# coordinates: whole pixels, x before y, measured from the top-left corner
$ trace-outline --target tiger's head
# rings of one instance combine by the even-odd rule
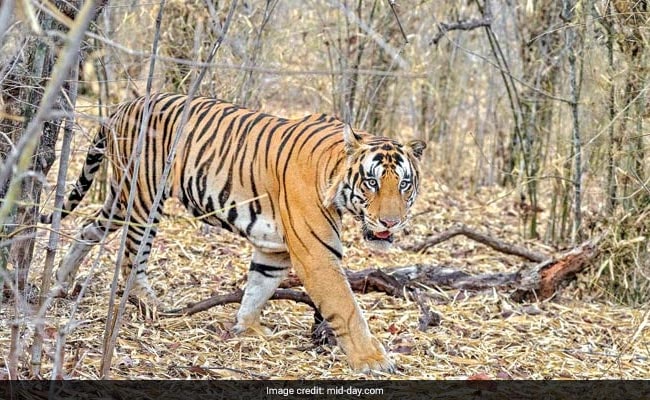
[[[347,159],[346,166],[333,194],[333,202],[340,209],[346,209],[362,222],[363,237],[372,248],[383,249],[389,247],[393,240],[393,234],[403,229],[407,222],[409,209],[413,204],[419,190],[419,161],[426,146],[425,141],[413,140],[404,144],[389,138],[357,134],[347,125],[344,130],[344,142]]]

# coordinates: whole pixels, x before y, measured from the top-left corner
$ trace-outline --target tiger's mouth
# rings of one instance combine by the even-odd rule
[[[366,227],[363,227],[363,236],[366,241],[370,242],[374,242],[381,241],[391,243],[393,242],[393,234],[389,231],[373,231]]]

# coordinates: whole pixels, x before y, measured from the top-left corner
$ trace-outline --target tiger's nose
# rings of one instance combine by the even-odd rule
[[[396,225],[400,222],[400,220],[395,218],[380,218],[379,220],[385,227],[390,228]]]

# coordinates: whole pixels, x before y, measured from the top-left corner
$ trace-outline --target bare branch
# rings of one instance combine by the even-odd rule
[[[190,315],[207,310],[215,306],[236,303],[241,303],[244,291],[240,289],[228,294],[214,296],[196,303],[192,303],[181,309],[171,310],[158,314],[163,317],[177,317],[183,315]],[[316,308],[313,302],[305,292],[288,289],[277,289],[272,296],[270,300],[290,300],[308,305],[314,309]]]
[[[476,18],[460,21],[453,23],[447,23],[443,22],[438,25],[439,32],[434,36],[430,42],[433,45],[437,45],[442,38],[442,37],[446,36],[447,32],[455,30],[461,30],[468,31],[483,27],[490,27],[492,22],[491,16],[486,13],[482,18]]]
[[[397,13],[396,8],[395,0],[388,0],[389,4],[394,15],[398,25],[401,33],[406,43],[409,43],[408,40],[407,36],[399,19],[399,17]]]
[[[147,238],[150,234],[159,204],[162,199],[165,186],[164,182],[168,179],[177,148],[190,112],[190,103],[194,97],[207,71],[207,67],[203,67],[193,81],[188,92],[187,99],[184,105],[179,124],[171,145],[171,150],[167,156],[159,182],[158,189],[154,197],[147,220],[146,227],[142,235]],[[112,313],[116,289],[116,278],[115,276],[111,288],[111,298],[109,302],[109,311],[106,323],[104,346],[104,353],[101,366],[101,373],[104,378],[108,378],[110,370],[110,363],[128,299],[128,294],[134,283],[136,268],[132,268],[125,285],[125,291],[114,314]],[[213,45],[206,61],[208,63],[212,62],[218,50],[220,49],[233,17],[237,4],[237,0],[231,3],[229,12],[218,38]],[[144,251],[146,241],[142,241],[139,246],[133,260],[140,259]],[[119,254],[115,272],[117,275],[119,262],[123,254],[123,250]],[[154,43],[154,53],[156,53],[156,43]],[[149,71],[153,74],[153,65]],[[129,206],[133,203],[129,197]],[[127,216],[129,214],[127,206]],[[147,126],[143,123],[142,127]]]
[[[459,235],[465,236],[473,240],[488,246],[502,253],[519,256],[535,262],[541,262],[548,259],[549,256],[529,250],[523,247],[507,243],[472,229],[464,225],[458,225],[436,235],[430,237],[423,242],[415,245],[405,247],[405,249],[418,252],[426,249]]]

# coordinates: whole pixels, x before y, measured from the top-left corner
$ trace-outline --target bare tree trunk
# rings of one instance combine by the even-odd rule
[[[358,105],[357,124],[370,132],[377,134],[386,134],[391,131],[390,122],[388,117],[393,113],[388,110],[390,86],[394,83],[395,79],[391,77],[379,75],[367,76],[364,87],[364,92]],[[377,15],[374,20],[375,24],[375,29],[380,32],[384,40],[388,41],[392,38],[399,37],[399,30],[397,24],[392,24],[393,16],[389,9],[385,4],[381,4],[377,9]],[[394,60],[392,58],[390,53],[380,46],[374,46],[368,58],[373,69],[385,71],[390,71],[393,67]]]
[[[71,145],[73,133],[74,115],[74,106],[77,96],[77,79],[79,75],[79,59],[70,70],[66,91],[68,95],[69,102],[64,102],[62,105],[67,115],[65,122],[57,180],[52,223],[52,229],[50,233],[46,250],[45,263],[41,280],[39,304],[39,308],[46,308],[50,299],[50,293],[51,279],[56,251],[59,241],[59,232],[61,225],[61,216],[66,190],[65,183],[71,149]],[[43,336],[44,322],[43,318],[36,318],[34,338],[32,345],[32,354],[31,358],[32,374],[40,377],[40,372],[42,357]],[[44,314],[44,309],[40,312]]]
[[[621,137],[620,143],[626,145],[620,149],[624,151],[625,157],[620,165],[623,170],[621,193],[623,200],[622,204],[626,210],[636,211],[647,204],[647,189],[643,190],[645,183],[645,152],[644,145],[643,120],[645,113],[645,94],[644,87],[648,81],[649,71],[646,58],[647,48],[650,37],[647,31],[647,27],[650,22],[650,5],[647,1],[627,0],[617,0],[612,2],[616,11],[616,19],[619,30],[616,36],[621,50],[628,65],[623,102],[620,108],[624,114],[619,128]],[[628,119],[636,119],[635,131],[629,132]],[[638,197],[637,193],[646,193]]]
[[[581,211],[582,189],[582,148],[580,130],[579,108],[581,79],[582,75],[581,67],[582,62],[577,59],[582,50],[577,48],[581,45],[581,41],[577,34],[576,29],[577,23],[576,18],[575,1],[569,0],[563,0],[563,6],[561,17],[569,26],[564,29],[565,40],[565,44],[568,51],[569,73],[570,88],[572,101],[570,105],[573,120],[572,135],[572,144],[573,172],[573,220],[571,237],[573,245],[581,240],[581,236],[582,215]],[[584,27],[584,20],[582,26]]]
[[[616,134],[615,128],[616,112],[616,86],[614,82],[615,65],[614,62],[614,50],[616,34],[610,17],[611,11],[611,4],[608,0],[605,5],[605,10],[604,15],[600,15],[595,6],[595,2],[592,2],[592,10],[597,20],[605,29],[607,37],[607,53],[609,81],[609,91],[607,108],[609,117],[607,160],[607,189],[608,201],[606,205],[607,211],[611,214],[615,209],[618,201],[617,196],[616,167],[617,169],[616,156],[620,148],[620,136]]]

